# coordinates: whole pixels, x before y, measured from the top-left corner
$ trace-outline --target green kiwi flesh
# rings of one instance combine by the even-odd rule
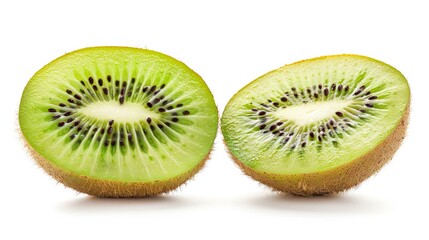
[[[358,184],[376,172],[391,159],[404,137],[409,115],[410,93],[407,81],[401,73],[389,65],[371,58],[355,55],[335,55],[306,60],[282,67],[266,74],[250,83],[233,96],[226,106],[221,119],[221,128],[225,143],[231,156],[244,172],[259,181],[277,190],[302,195],[318,195],[339,192]]]
[[[57,180],[78,191],[101,197],[139,197],[159,194],[176,188],[190,178],[202,167],[210,152],[217,132],[218,113],[212,94],[201,77],[181,62],[161,53],[149,50],[125,47],[91,47],[71,52],[47,64],[32,77],[23,91],[19,111],[19,122],[21,131],[32,154],[41,167]]]

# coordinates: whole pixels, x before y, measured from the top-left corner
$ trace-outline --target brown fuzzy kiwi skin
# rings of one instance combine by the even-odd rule
[[[272,188],[276,191],[284,192],[302,196],[317,196],[342,192],[355,186],[379,171],[386,163],[390,161],[404,139],[409,120],[410,106],[409,102],[404,114],[393,132],[381,143],[365,155],[339,167],[325,171],[304,174],[284,175],[262,172],[258,172],[245,165],[233,155],[225,144],[230,156],[246,175]]]
[[[44,158],[33,149],[24,138],[25,145],[36,162],[41,168],[56,180],[66,186],[83,193],[97,197],[104,198],[137,198],[153,196],[169,192],[177,188],[193,177],[198,172],[202,169],[206,162],[210,157],[211,150],[203,160],[192,169],[187,172],[173,178],[161,181],[145,182],[125,182],[104,180],[92,178],[82,175],[76,175],[76,174],[62,169],[56,166]]]

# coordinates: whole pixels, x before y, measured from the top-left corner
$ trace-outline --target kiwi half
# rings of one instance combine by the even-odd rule
[[[221,128],[225,143],[233,159],[247,175],[277,190],[300,195],[321,195],[342,191],[358,184],[379,170],[394,154],[404,137],[409,115],[410,93],[407,81],[401,73],[389,65],[371,58],[355,55],[334,55],[306,60],[282,67],[266,74],[247,85],[232,97],[225,108],[221,121]]]
[[[101,197],[139,197],[159,194],[176,188],[196,173],[208,158],[217,132],[218,113],[212,94],[201,77],[181,62],[161,53],[142,49],[123,47],[94,47],[74,51],[51,62],[36,73],[28,83],[22,95],[19,111],[20,128],[30,150],[40,166],[61,183],[78,191]]]

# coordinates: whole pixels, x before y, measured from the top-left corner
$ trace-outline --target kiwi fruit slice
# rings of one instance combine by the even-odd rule
[[[65,185],[81,192],[100,197],[139,197],[155,195],[175,189],[196,173],[208,158],[217,132],[218,120],[218,112],[212,94],[203,79],[183,63],[159,52],[143,49],[124,47],[93,47],[75,51],[58,58],[45,66],[34,75],[24,89],[19,108],[19,120],[20,128],[29,149],[39,165],[54,178]]]
[[[355,55],[336,55],[310,59],[287,65],[264,75],[250,83],[233,96],[226,106],[221,119],[221,128],[225,143],[232,158],[247,175],[276,190],[301,195],[320,195],[339,192],[351,188],[369,177],[391,159],[404,137],[408,121],[410,102],[410,93],[407,81],[398,70],[382,62],[368,57]]]

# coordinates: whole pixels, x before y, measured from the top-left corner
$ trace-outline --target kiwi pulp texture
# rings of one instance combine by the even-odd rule
[[[48,64],[36,73],[28,83],[22,95],[19,112],[19,122],[22,133],[32,154],[42,168],[60,182],[78,191],[101,197],[138,197],[162,193],[176,188],[196,173],[202,166],[210,153],[217,129],[217,110],[212,94],[201,77],[182,63],[168,56],[154,51],[124,47],[93,47],[79,50],[65,55]]]
[[[407,81],[401,73],[389,65],[367,57],[354,55],[335,55],[307,60],[288,65],[268,73],[247,85],[233,96],[225,108],[221,121],[221,127],[225,143],[232,157],[245,173],[257,180],[277,190],[302,195],[318,195],[342,191],[356,185],[376,172],[393,156],[404,136],[409,113],[410,94]]]

